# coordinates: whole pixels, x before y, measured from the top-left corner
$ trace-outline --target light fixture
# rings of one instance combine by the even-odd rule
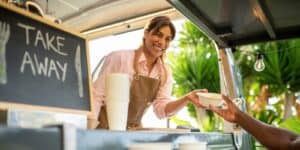
[[[265,69],[265,65],[263,61],[263,54],[259,53],[257,55],[256,61],[254,65],[254,69],[258,72],[260,72],[264,70]]]

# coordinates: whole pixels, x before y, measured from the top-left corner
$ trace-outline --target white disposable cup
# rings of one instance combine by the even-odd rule
[[[112,73],[107,76],[105,86],[105,90],[106,100],[109,101],[129,101],[130,87],[129,75],[124,73]]]
[[[184,143],[179,143],[179,150],[206,150],[207,148],[207,142],[188,142]]]
[[[128,111],[129,99],[129,91],[130,87],[129,78],[128,74],[122,73],[112,73],[107,76],[106,81],[106,87],[105,91],[106,95],[106,105],[107,113],[108,125],[110,130],[120,130],[124,131],[126,130],[127,122]]]
[[[107,115],[108,123],[110,131],[111,130],[118,130],[125,131],[126,129],[127,124],[128,108],[129,103],[125,101],[125,102],[110,101],[106,103]]]
[[[135,143],[130,145],[129,144],[128,150],[172,150],[172,143]]]

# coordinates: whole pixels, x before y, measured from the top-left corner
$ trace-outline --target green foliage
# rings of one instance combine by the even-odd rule
[[[217,54],[212,41],[209,39],[201,32],[190,22],[186,22],[183,27],[183,30],[180,34],[179,42],[180,51],[173,51],[169,52],[168,57],[169,62],[173,73],[173,77],[175,81],[173,91],[173,95],[178,97],[183,95],[195,89],[201,89],[205,88],[212,92],[220,92],[220,87],[219,74],[217,58]],[[187,106],[191,117],[195,117],[196,113],[195,108],[191,104]],[[208,113],[210,117],[209,122],[213,122],[214,121],[212,113]],[[212,126],[210,124],[208,127]]]
[[[279,124],[282,120],[284,101],[281,95],[290,92],[295,93],[300,91],[300,64],[300,39],[295,39],[295,40],[261,43],[239,47],[236,48],[238,49],[234,54],[236,62],[242,75],[243,87],[245,98],[247,100],[248,112],[256,118],[269,124]],[[173,94],[178,97],[190,92],[191,90],[205,88],[210,92],[220,92],[220,86],[217,55],[213,42],[201,32],[191,22],[186,22],[183,27],[183,31],[180,33],[180,37],[178,41],[179,51],[171,51],[168,56],[175,81],[174,85]],[[264,106],[263,111],[258,112],[252,111],[251,105],[257,101],[257,97],[261,94],[261,89],[262,85],[268,85],[268,92],[279,100],[274,103],[270,103]],[[218,121],[212,113],[208,111],[207,113],[209,117],[204,119],[205,131],[212,131],[217,129],[216,125]],[[265,70],[261,72],[256,72],[253,68],[256,58],[256,54],[259,52],[264,54]],[[188,105],[188,111],[190,112],[190,116],[194,118],[196,117],[196,112],[193,105]]]
[[[286,120],[280,124],[281,129],[282,128],[285,128],[298,134],[300,134],[300,118],[297,116],[293,116],[295,117],[292,117]]]
[[[282,94],[284,92],[289,91],[294,92],[298,92],[300,88],[300,80],[296,80],[300,78],[300,72],[298,71],[300,68],[300,59],[299,61],[300,53],[300,41],[298,38],[297,40],[281,41],[264,43],[260,43],[246,46],[250,51],[251,49],[251,53],[243,53],[241,49],[235,57],[242,60],[238,64],[242,71],[243,79],[252,78],[248,80],[257,81],[261,84],[265,84],[269,86],[269,90],[276,95]],[[256,72],[253,68],[254,63],[255,59],[257,53],[262,53],[264,56],[265,69],[261,72]],[[251,60],[247,60],[246,56],[252,58]],[[246,47],[242,47],[242,49]]]
[[[186,127],[192,127],[191,123],[187,121],[180,119],[174,116],[169,119],[178,125]]]
[[[276,103],[268,104],[264,111],[258,112],[253,112],[250,106],[248,111],[256,118],[269,124],[277,124],[282,121],[284,101],[287,99],[282,99],[281,95],[290,92],[295,93],[300,91],[300,80],[299,82],[300,72],[298,71],[300,68],[300,59],[299,61],[300,53],[300,41],[298,38],[293,40],[279,41],[275,42],[261,43],[239,47],[237,53],[235,53],[235,58],[242,73],[243,78],[244,92],[247,101],[249,105],[255,103],[255,98],[260,94],[262,85],[268,85],[268,92],[273,96],[280,100]],[[253,68],[256,58],[256,53],[262,53],[264,56],[265,69],[261,72],[256,72]],[[252,91],[252,94],[249,92]]]
[[[183,30],[180,34],[179,43],[180,51],[173,51],[169,52],[168,57],[173,74],[174,80],[175,80],[174,93],[176,96],[180,96],[194,89],[203,88],[207,88],[211,92],[219,92],[219,82],[218,67],[217,56],[216,51],[211,40],[209,39],[201,32],[190,22],[186,22],[183,27]]]

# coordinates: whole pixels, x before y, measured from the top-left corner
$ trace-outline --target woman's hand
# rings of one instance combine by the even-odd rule
[[[201,100],[199,100],[197,93],[206,93],[209,91],[206,89],[198,89],[194,90],[186,95],[185,94],[185,99],[186,99],[190,102],[194,104],[195,106],[200,107],[205,107],[201,104]]]
[[[98,93],[96,89],[92,86],[92,88],[91,88],[94,101],[95,102],[97,102],[100,107],[104,106],[105,105],[105,101],[103,99],[105,98],[100,94]]]

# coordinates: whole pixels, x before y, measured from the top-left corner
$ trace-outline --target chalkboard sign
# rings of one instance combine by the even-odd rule
[[[28,12],[22,10],[2,3],[0,6],[0,102],[9,103],[25,104],[50,107],[68,109],[73,109],[83,111],[91,111],[90,100],[90,80],[87,59],[87,48],[86,39],[79,35],[63,30],[63,27],[49,23],[38,16],[30,16]]]

